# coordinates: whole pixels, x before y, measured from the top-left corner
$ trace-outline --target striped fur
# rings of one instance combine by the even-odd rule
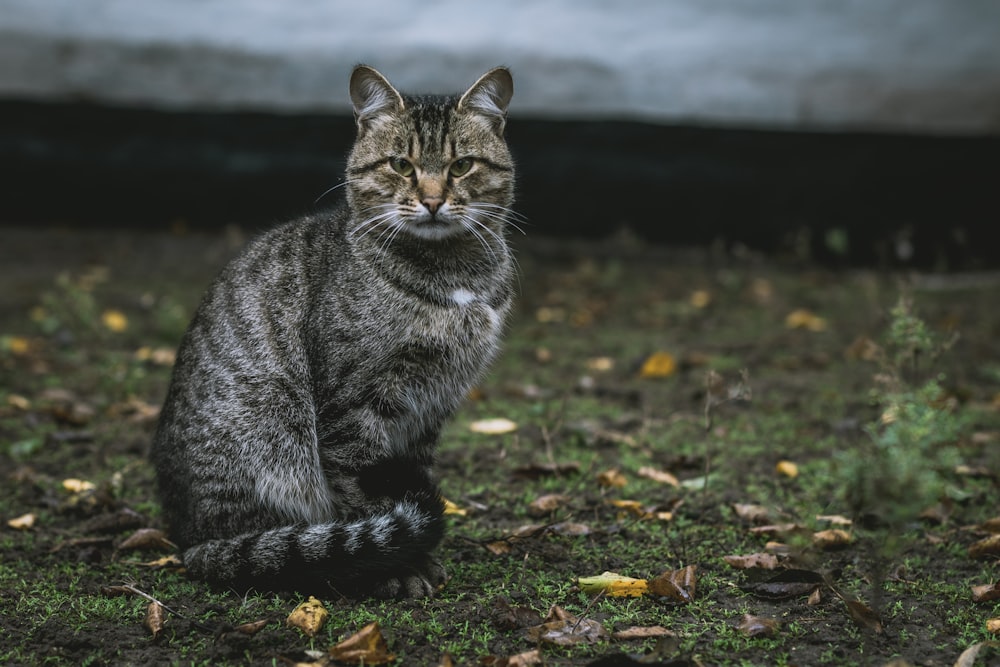
[[[183,339],[152,449],[165,516],[191,575],[230,586],[276,588],[328,582],[341,591],[387,595],[426,595],[445,578],[431,554],[444,533],[443,509],[432,470],[435,446],[442,426],[495,358],[511,299],[513,261],[506,240],[513,194],[513,164],[502,135],[512,84],[506,69],[491,70],[460,97],[412,97],[400,95],[376,70],[359,65],[350,81],[359,134],[348,160],[345,202],[331,212],[290,222],[258,237],[226,268],[208,290]]]

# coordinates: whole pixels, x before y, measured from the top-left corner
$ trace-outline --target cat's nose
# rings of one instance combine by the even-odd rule
[[[436,196],[427,196],[422,199],[423,204],[432,215],[436,214],[443,203],[443,198]]]

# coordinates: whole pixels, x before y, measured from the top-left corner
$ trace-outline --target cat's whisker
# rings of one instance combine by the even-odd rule
[[[523,235],[527,235],[525,231],[518,223],[527,224],[527,219],[522,215],[506,207],[493,204],[483,203],[478,202],[467,206],[468,209],[483,217],[512,227]]]
[[[318,204],[325,196],[338,189],[346,186],[351,183],[356,182],[354,179],[346,179],[342,182],[329,188],[322,193],[314,200],[313,205]]]

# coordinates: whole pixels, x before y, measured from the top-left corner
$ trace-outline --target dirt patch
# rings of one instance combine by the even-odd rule
[[[210,235],[88,233],[7,229],[0,259],[6,290],[0,294],[0,551],[0,661],[9,664],[277,664],[309,661],[371,621],[378,621],[398,664],[494,664],[536,650],[543,664],[883,664],[898,656],[915,665],[951,665],[964,649],[989,639],[985,622],[1000,615],[998,601],[973,602],[971,586],[996,580],[996,553],[973,559],[968,547],[987,537],[996,506],[1000,440],[1000,312],[996,311],[996,275],[906,276],[788,265],[758,257],[740,259],[641,247],[624,239],[597,245],[528,239],[520,248],[521,294],[503,359],[443,436],[439,467],[444,494],[458,506],[440,553],[452,578],[433,600],[352,601],[318,581],[314,590],[278,593],[214,590],[153,562],[170,548],[121,549],[125,537],[160,524],[146,448],[169,374],[170,355],[205,285],[243,240],[239,231]],[[691,600],[663,595],[622,598],[582,591],[576,580],[609,571],[644,580],[689,565],[696,566],[697,585]],[[887,349],[901,293],[940,346],[898,361],[872,356]],[[536,639],[528,632],[555,606],[605,627],[609,638],[564,646]],[[284,625],[290,610],[311,594],[320,599],[332,616],[314,639]],[[911,431],[899,447],[873,451],[870,443],[887,441],[890,424],[927,418],[933,449]],[[176,610],[156,637],[144,625],[148,599],[114,590],[125,582]],[[778,570],[736,569],[723,556],[773,553]],[[893,497],[908,463],[926,450],[933,453],[908,492]],[[756,585],[780,574],[818,583],[764,595]],[[517,429],[499,436],[476,433],[469,424],[485,418],[509,418]],[[738,628],[745,614],[777,620],[774,633],[750,636]],[[616,630],[660,626],[668,636],[615,640]],[[867,476],[857,457],[868,455],[900,467]],[[830,529],[844,529],[849,542],[823,547],[813,536]],[[758,504],[766,518],[739,515],[735,504]],[[7,521],[33,514],[31,529],[12,529]],[[260,619],[268,622],[253,635],[234,628]],[[542,510],[530,504],[546,494],[560,498]],[[66,479],[87,481],[94,487],[69,491]],[[870,477],[875,492],[850,492]],[[780,460],[795,464],[796,475],[776,469]]]

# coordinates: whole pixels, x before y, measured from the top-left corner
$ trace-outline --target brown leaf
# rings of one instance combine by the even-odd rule
[[[995,583],[991,584],[988,584],[972,586],[972,598],[974,602],[986,602],[1000,599],[1000,583]]]
[[[696,565],[690,565],[675,571],[667,571],[648,581],[648,587],[651,594],[675,599],[684,602],[690,602],[694,600],[696,589]]]
[[[813,534],[812,541],[813,545],[821,549],[830,549],[844,546],[852,542],[852,537],[850,533],[841,529],[827,529],[829,530],[820,531]]]
[[[994,534],[986,538],[978,541],[969,546],[968,551],[970,557],[975,558],[983,558],[1000,556],[1000,534]]]
[[[780,622],[775,619],[771,618],[755,616],[750,614],[745,614],[741,619],[737,626],[737,630],[746,637],[758,637],[756,636],[771,637],[778,633],[780,626]]]
[[[317,598],[310,596],[307,600],[299,604],[289,615],[286,620],[286,626],[297,628],[309,637],[315,637],[329,617],[329,613]]]
[[[680,483],[676,476],[666,471],[647,466],[638,468],[637,475],[644,478],[660,483],[669,485],[675,487],[679,487]]]
[[[512,606],[505,598],[498,598],[493,605],[493,624],[498,630],[507,631],[519,629],[540,624],[542,619],[539,613],[529,606]]]
[[[821,588],[817,586],[809,595],[806,604],[809,606],[815,606],[821,603],[822,599]]]
[[[777,536],[788,535],[806,531],[805,527],[796,523],[786,523],[782,524],[772,524],[753,527],[749,529],[749,533],[768,536]]]
[[[555,645],[566,646],[584,643],[591,644],[607,639],[609,635],[607,631],[599,622],[589,619],[580,619],[554,604],[542,624],[528,628],[528,635],[533,641]]]
[[[986,620],[986,629],[988,633],[996,635],[1000,635],[1000,618],[991,618]]]
[[[600,473],[597,478],[598,484],[603,487],[610,488],[621,488],[627,485],[627,478],[617,469],[610,469]]]
[[[1000,648],[1000,642],[988,641],[974,644],[963,651],[954,664],[954,667],[973,667],[975,664],[980,652],[985,648]],[[990,632],[997,633],[996,628]]]
[[[555,534],[567,536],[576,536],[589,535],[592,529],[586,524],[566,521],[554,524],[549,527],[550,531]]]
[[[136,531],[117,546],[118,550],[131,550],[136,549],[159,550],[177,550],[177,545],[170,541],[162,530],[149,528],[144,528]]]
[[[778,557],[775,554],[758,552],[758,553],[743,555],[729,555],[723,557],[727,564],[738,569],[748,569],[755,568],[767,570],[772,570],[778,567],[779,563]]]
[[[662,626],[633,626],[613,633],[612,638],[620,640],[628,640],[676,636],[675,633]]]
[[[994,534],[1000,534],[1000,517],[996,517],[989,519],[978,526],[977,529],[984,532]]]
[[[528,505],[528,511],[529,515],[537,517],[547,515],[566,504],[571,500],[570,496],[562,494],[546,494],[537,498]]]
[[[809,570],[795,569],[781,570],[767,581],[746,583],[739,587],[745,591],[763,598],[772,599],[784,599],[809,595],[824,582],[823,575]]]
[[[529,667],[544,664],[539,649],[534,649],[527,651],[508,657],[505,662],[505,667]]]
[[[131,508],[123,507],[114,512],[97,515],[86,522],[82,528],[83,532],[90,533],[118,533],[128,530],[135,529],[147,524],[148,519]]]
[[[378,622],[372,622],[350,637],[342,641],[328,650],[328,655],[336,661],[355,664],[373,665],[390,663],[395,661],[395,655],[388,652],[387,644],[382,634]]]
[[[836,525],[849,527],[853,525],[853,521],[850,519],[841,515],[817,515],[816,518],[819,521],[824,521]]]
[[[179,557],[175,554],[171,554],[154,560],[152,561],[137,563],[140,567],[145,567],[153,569],[178,568],[183,568],[183,563]]]
[[[243,624],[235,627],[234,630],[243,634],[250,635],[254,635],[270,623],[270,619],[262,619],[257,621]]]
[[[144,627],[150,631],[154,639],[158,638],[163,631],[166,619],[165,609],[162,605],[156,602],[150,602],[147,609],[144,621]]]
[[[731,507],[739,518],[752,523],[762,524],[769,520],[770,516],[770,510],[765,506],[757,504],[739,503],[734,503]]]
[[[846,605],[849,615],[855,623],[861,627],[874,631],[876,633],[881,633],[883,628],[880,618],[871,608],[861,601],[842,595],[835,591]]]

